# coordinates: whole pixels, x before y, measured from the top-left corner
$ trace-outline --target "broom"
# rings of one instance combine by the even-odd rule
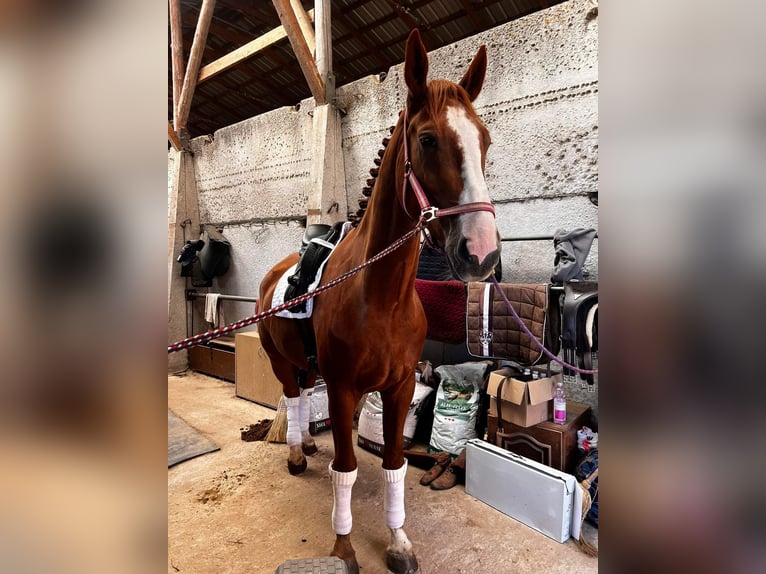
[[[286,443],[287,425],[287,407],[284,394],[282,395],[277,406],[277,411],[273,422],[266,438],[267,442],[278,443]]]
[[[584,538],[582,527],[584,520],[592,505],[592,499],[590,493],[590,488],[592,483],[598,476],[598,468],[597,468],[579,484],[582,492],[582,511],[580,519],[580,534],[577,542],[581,550],[588,555],[594,557],[598,556],[598,548]]]

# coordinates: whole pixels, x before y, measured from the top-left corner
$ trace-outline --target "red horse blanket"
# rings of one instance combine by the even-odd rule
[[[425,312],[428,324],[427,338],[444,343],[460,343],[466,340],[465,318],[466,302],[466,287],[464,283],[456,280],[450,281],[432,281],[416,279],[415,288],[419,296]]]

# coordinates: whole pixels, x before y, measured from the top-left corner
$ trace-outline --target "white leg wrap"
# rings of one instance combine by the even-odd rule
[[[286,398],[287,412],[287,430],[286,441],[289,446],[297,445],[301,445],[300,418],[300,397],[296,397],[292,398]]]
[[[329,471],[333,487],[334,501],[332,515],[332,524],[334,532],[339,535],[346,535],[350,533],[352,528],[352,518],[350,505],[352,489],[357,477],[357,468],[349,472],[340,472],[333,470],[330,462]]]
[[[310,396],[314,389],[302,389],[300,397],[300,429],[301,433],[308,433],[309,426],[310,404]]]
[[[384,508],[386,521],[386,525],[391,529],[398,529],[403,526],[405,518],[404,495],[404,480],[407,469],[407,459],[401,468],[394,470],[383,469],[384,477]]]

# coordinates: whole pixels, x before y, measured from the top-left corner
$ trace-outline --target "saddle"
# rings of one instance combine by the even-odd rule
[[[341,237],[343,221],[331,226],[324,224],[314,224],[307,226],[302,239],[302,245],[299,252],[300,258],[294,274],[287,278],[288,286],[285,292],[285,301],[289,300],[307,293],[309,287],[314,281],[321,265],[326,260]],[[288,308],[292,312],[305,312],[307,303],[303,302]]]
[[[598,305],[598,286],[597,282],[578,281],[565,283],[562,310],[562,323],[561,342],[563,350],[563,358],[565,362],[589,370],[593,369],[592,363],[593,355],[598,349],[597,313]],[[589,390],[593,391],[594,379],[592,374],[581,375],[589,386]],[[577,376],[575,372],[570,369],[564,368],[563,375]]]

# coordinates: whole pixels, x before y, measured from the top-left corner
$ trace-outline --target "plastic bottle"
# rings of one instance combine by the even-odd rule
[[[566,421],[566,396],[562,381],[558,382],[554,391],[553,406],[554,413],[553,420],[554,423],[563,425]]]

